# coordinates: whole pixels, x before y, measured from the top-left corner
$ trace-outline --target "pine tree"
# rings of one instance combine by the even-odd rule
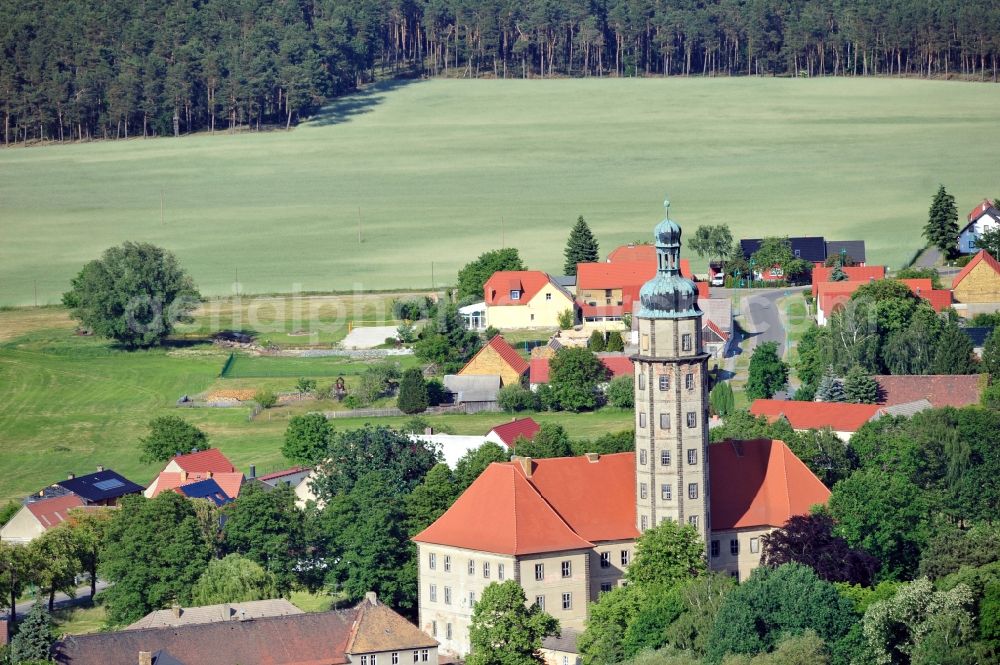
[[[597,353],[605,351],[607,347],[605,337],[603,332],[599,330],[594,330],[591,335],[587,345],[589,350],[595,353]]]
[[[844,381],[843,390],[846,401],[854,403],[865,404],[873,404],[877,402],[879,389],[878,383],[859,366],[855,365],[849,371]]]
[[[565,260],[564,271],[566,275],[577,275],[577,263],[597,262],[599,258],[599,245],[581,214],[570,234],[565,251]]]
[[[936,348],[930,370],[931,374],[972,374],[978,371],[977,363],[973,359],[973,348],[971,340],[953,321],[947,321],[943,327],[938,337]]]
[[[848,275],[847,275],[839,261],[838,262],[831,273],[829,279],[832,282],[836,282],[845,281],[849,279]]]
[[[822,378],[816,391],[816,400],[822,402],[841,402],[845,401],[844,389],[842,383],[833,373],[832,367],[828,367]]]
[[[49,662],[52,642],[51,629],[51,616],[42,602],[35,604],[20,625],[17,633],[12,640],[10,646],[10,655],[12,663],[31,662]]]
[[[410,368],[403,373],[400,384],[397,405],[400,410],[407,414],[421,413],[428,408],[428,396],[426,383],[419,368]]]
[[[729,383],[725,381],[719,381],[711,390],[709,396],[710,405],[713,413],[721,417],[726,417],[734,410],[734,395],[731,387]]]
[[[939,248],[946,256],[956,252],[959,235],[958,218],[954,197],[946,191],[942,184],[935,195],[930,208],[928,221],[924,228],[923,234],[929,244]]]
[[[624,351],[624,343],[621,334],[615,330],[608,334],[605,350],[609,352],[620,352]]]
[[[1000,327],[993,329],[986,341],[984,345],[982,357],[980,365],[981,371],[989,374],[991,383],[997,383],[997,379],[1000,379]]]

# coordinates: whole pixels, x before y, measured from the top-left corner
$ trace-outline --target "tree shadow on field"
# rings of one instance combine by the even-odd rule
[[[422,81],[424,79],[412,77],[410,78],[395,78],[371,84],[356,92],[347,95],[334,101],[321,109],[305,124],[320,127],[338,124],[348,121],[357,116],[370,112],[383,101],[388,93]]]

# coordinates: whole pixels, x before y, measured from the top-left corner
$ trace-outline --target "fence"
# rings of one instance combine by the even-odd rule
[[[481,403],[477,402],[431,407],[419,414],[406,414],[395,407],[383,408],[373,408],[323,412],[326,419],[369,417],[397,417],[409,415],[419,416],[428,415],[439,415],[451,413],[475,413],[483,411],[500,411],[495,403]]]
[[[235,354],[231,352],[228,356],[219,374],[219,378],[225,378],[230,370],[235,360]]]

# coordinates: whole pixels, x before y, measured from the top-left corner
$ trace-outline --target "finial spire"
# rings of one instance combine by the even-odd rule
[[[669,216],[670,202],[668,195],[667,197],[666,195],[663,203],[667,216],[668,218]]]

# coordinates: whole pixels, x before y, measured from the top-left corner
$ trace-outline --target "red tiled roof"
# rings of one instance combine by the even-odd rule
[[[970,405],[980,404],[980,376],[976,374],[970,375],[880,375],[874,377],[880,388],[880,397],[879,404],[886,406],[909,403],[925,399],[935,408],[949,406],[958,408]]]
[[[821,282],[814,284],[817,294],[818,307],[828,317],[837,306],[846,304],[857,289],[870,283],[872,280],[848,280],[837,282]],[[951,306],[952,301],[951,292],[946,290],[934,290],[930,278],[917,278],[898,280],[910,288],[912,292],[926,301],[934,310],[939,312]]]
[[[618,247],[609,253],[607,259],[607,263],[616,263],[642,261],[656,263],[656,251],[654,246],[650,244],[631,244]]]
[[[814,402],[787,400],[759,399],[751,404],[750,412],[757,416],[763,415],[771,421],[783,416],[795,430],[830,428],[839,432],[854,432],[873,417],[879,409],[879,405],[869,404],[857,404],[838,402]]]
[[[501,335],[497,334],[481,349],[480,349],[466,365],[468,367],[474,364],[479,355],[485,352],[488,348],[493,350],[516,372],[521,375],[528,371],[529,367],[528,363]]]
[[[980,250],[958,274],[954,279],[952,285],[952,289],[957,288],[960,283],[966,278],[976,265],[984,261],[995,272],[1000,274],[1000,263],[985,250]]]
[[[936,312],[941,312],[953,305],[952,292],[949,290],[932,290],[923,292],[919,294]]]
[[[26,505],[28,509],[46,531],[66,520],[70,509],[84,506],[83,500],[74,493],[32,502]]]
[[[872,279],[877,280],[885,279],[886,271],[885,266],[849,266],[842,269],[847,276],[849,281],[866,282]],[[812,295],[816,297],[820,283],[830,282],[830,277],[835,268],[831,267],[817,266],[812,270]]]
[[[593,289],[620,289],[627,285],[641,286],[657,274],[655,257],[651,262],[641,261],[627,261],[619,263],[578,263],[577,268],[577,291]]]
[[[432,543],[480,551],[514,555],[590,548],[592,544],[573,532],[519,470],[520,464],[516,463],[492,463],[442,516],[413,539],[418,542]]]
[[[265,481],[272,480],[299,473],[310,469],[309,467],[301,466],[297,466],[287,469],[256,477],[256,480],[261,481]]]
[[[211,448],[203,451],[173,457],[171,461],[175,462],[182,469],[190,473],[211,471],[216,473],[235,472],[236,468],[217,448]]]
[[[599,358],[611,373],[611,379],[620,376],[634,376],[634,365],[628,357],[623,355],[600,355]],[[529,384],[543,384],[549,382],[549,358],[532,358],[530,361]]]
[[[237,498],[244,480],[242,472],[228,473],[188,473],[186,479],[181,472],[164,472],[160,473],[155,482],[155,489],[150,498],[157,496],[164,491],[173,490],[180,487],[211,478],[216,481],[225,493],[232,499]]]
[[[490,306],[525,305],[550,281],[549,275],[541,271],[499,271],[494,273],[484,285],[484,295],[485,303]],[[510,300],[510,293],[513,289],[521,291],[519,300]]]
[[[495,433],[508,447],[512,448],[516,440],[520,437],[524,437],[525,439],[532,440],[540,429],[538,423],[528,416],[527,418],[516,419],[506,423],[493,427],[489,433]]]
[[[726,342],[729,338],[729,334],[725,332],[720,328],[712,321],[706,318],[704,328],[708,328],[710,330],[719,337],[721,341]]]
[[[808,514],[811,505],[827,503],[830,492],[822,483],[790,450],[782,441],[764,439],[748,441],[725,441],[709,445],[708,451],[711,479],[710,497],[711,523],[713,531],[760,526],[782,527],[791,516]]]
[[[969,223],[973,222],[983,215],[993,205],[991,201],[987,199],[982,199],[984,200],[970,212],[967,217]]]

